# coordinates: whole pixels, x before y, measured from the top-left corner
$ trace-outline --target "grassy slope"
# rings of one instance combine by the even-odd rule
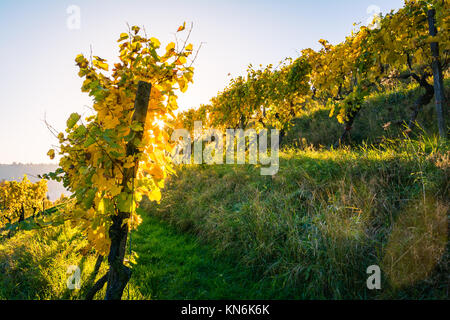
[[[393,91],[374,94],[366,100],[361,110],[356,119],[351,132],[352,142],[355,144],[360,144],[364,141],[369,144],[378,143],[386,138],[391,138],[398,137],[404,128],[404,121],[408,122],[412,111],[410,108],[415,100],[422,91],[412,84],[406,87],[399,89],[398,87]],[[338,123],[335,117],[331,118],[329,116],[331,107],[319,106],[316,108],[302,113],[300,117],[294,120],[294,125],[284,140],[284,144],[303,146],[311,144],[317,147],[318,145],[330,146],[334,144],[341,135],[343,131],[342,125]],[[438,134],[435,112],[434,98],[431,102],[420,111],[417,120],[420,126],[426,129],[429,135]],[[450,97],[450,79],[447,79],[444,84],[447,97]],[[446,118],[450,119],[450,109],[446,107],[447,113]],[[383,126],[389,122],[391,124],[386,127]],[[447,126],[450,125],[447,120]]]
[[[27,231],[19,232],[9,239],[0,240],[0,299],[70,299],[79,297],[79,291],[68,290],[66,285],[67,277],[66,272],[69,265],[78,265],[82,271],[81,278],[82,283],[89,283],[89,275],[93,272],[95,261],[95,256],[91,254],[85,255],[81,254],[87,242],[77,229],[72,229],[68,227],[59,227],[54,229]],[[105,272],[104,268],[100,271]]]
[[[138,231],[132,233],[132,248],[138,255],[138,263],[133,269],[133,276],[124,293],[123,299],[244,299],[293,298],[292,293],[281,289],[268,278],[263,280],[255,274],[253,268],[237,264],[230,257],[215,253],[212,247],[200,243],[194,236],[182,233],[165,223],[146,215]],[[82,299],[93,282],[92,275],[96,259],[94,252],[82,253],[87,241],[77,231],[66,226],[52,230],[20,232],[9,239],[0,242],[0,299]],[[66,286],[67,276],[66,272],[69,265],[78,265],[81,270],[81,290],[68,290]],[[96,278],[101,277],[107,270],[104,262]],[[97,294],[96,298],[101,299],[104,295],[104,290]]]
[[[281,155],[281,170],[275,177],[260,177],[258,168],[250,166],[204,166],[183,168],[168,185],[161,205],[145,204],[151,216],[145,216],[143,224],[133,236],[133,248],[140,256],[129,288],[123,298],[140,299],[215,298],[448,298],[449,279],[448,226],[448,199],[449,161],[448,148],[429,141],[418,144],[411,143],[395,149],[390,146],[384,151],[366,149],[358,151],[292,150]],[[94,268],[95,257],[92,253],[82,256],[86,242],[75,230],[62,227],[51,231],[22,232],[9,239],[0,240],[0,299],[62,299],[81,298],[94,279],[89,278]],[[387,121],[405,118],[409,112],[406,108],[417,93],[410,91],[377,96],[368,101],[355,125],[352,138],[357,142],[367,139],[377,143],[381,135],[394,136],[399,129],[392,126],[386,131],[380,127]],[[329,110],[325,108],[303,116],[286,140],[294,143],[300,136],[317,145],[331,145],[340,134],[341,126],[328,117]],[[382,290],[375,292],[366,290],[366,267],[375,263],[382,267],[383,277]],[[83,287],[79,292],[66,289],[67,266],[72,264],[81,266]],[[426,128],[433,119],[433,107],[430,103],[418,119]],[[107,272],[104,262],[99,276]]]
[[[385,151],[370,149],[355,151],[289,151],[281,155],[280,171],[275,177],[261,176],[256,166],[188,166],[179,171],[177,178],[171,179],[160,206],[148,205],[151,214],[166,221],[214,246],[217,251],[235,255],[241,264],[258,268],[261,278],[272,277],[284,290],[293,291],[294,296],[310,299],[333,298],[447,298],[449,278],[447,239],[449,162],[447,145],[434,150],[437,144],[430,142],[406,143],[397,150],[388,147]],[[366,289],[366,268],[374,263],[383,269],[383,290],[375,292]],[[422,155],[418,148],[425,148]]]
[[[131,285],[139,288],[140,295],[146,299],[247,299],[292,298],[291,293],[281,290],[272,283],[271,279],[260,279],[253,271],[251,267],[244,267],[233,260],[228,256],[215,253],[212,247],[199,243],[197,238],[180,232],[154,218],[146,217],[138,232],[133,235],[133,248],[139,255],[138,263],[135,267]]]

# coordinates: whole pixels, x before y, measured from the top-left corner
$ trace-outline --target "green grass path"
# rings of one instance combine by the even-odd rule
[[[180,232],[166,223],[149,216],[143,216],[144,220],[137,231],[132,233],[132,249],[139,255],[138,262],[133,268],[133,275],[131,281],[130,298],[158,299],[244,299],[287,298],[288,293],[281,292],[278,286],[269,278],[258,279],[257,272],[238,264],[230,257],[220,256],[214,253],[213,249],[206,245],[200,243],[194,236]],[[125,289],[124,298],[128,297],[128,289]]]

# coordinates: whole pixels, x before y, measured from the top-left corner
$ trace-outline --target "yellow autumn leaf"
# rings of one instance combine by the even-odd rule
[[[148,193],[147,194],[149,200],[159,202],[161,199],[161,193],[159,189],[155,189]]]
[[[181,32],[181,31],[185,30],[186,24],[186,22],[184,22],[182,26],[180,26],[177,30],[177,32]]]
[[[104,122],[104,127],[107,129],[114,129],[120,122],[118,118],[110,116],[106,116]]]
[[[134,26],[130,29],[132,29],[133,32],[134,30],[135,35],[140,31],[140,27],[136,26]]]
[[[111,187],[109,191],[110,191],[111,196],[114,197],[121,193],[122,189],[122,186],[118,185],[115,185]]]
[[[187,61],[186,57],[182,56],[181,56],[177,59],[176,64],[181,65],[185,64]]]
[[[103,70],[108,71],[109,67],[107,63],[100,61],[95,59],[93,62],[93,65],[98,68]]]
[[[120,37],[117,42],[120,42],[124,40],[129,38],[129,35],[126,33],[122,33],[121,32]]]
[[[124,164],[124,168],[130,168],[134,166],[135,164],[134,157],[132,156],[128,156],[126,159],[126,160]]]
[[[50,149],[47,154],[50,158],[51,159],[53,160],[55,156],[55,151],[54,149]]]
[[[166,51],[169,52],[174,51],[175,49],[175,44],[176,43],[173,42],[169,43],[166,47]]]
[[[152,45],[156,48],[159,48],[161,44],[159,40],[156,38],[152,37],[151,39],[150,37],[150,41]]]

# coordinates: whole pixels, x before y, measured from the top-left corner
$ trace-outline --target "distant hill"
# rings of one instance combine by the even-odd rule
[[[38,175],[54,171],[57,167],[57,165],[49,164],[30,164],[15,163],[11,164],[0,164],[0,180],[21,180],[25,173],[30,181],[35,182],[39,180]],[[69,195],[70,193],[64,188],[62,184],[55,181],[48,181],[48,194],[51,201],[58,199],[62,194]]]

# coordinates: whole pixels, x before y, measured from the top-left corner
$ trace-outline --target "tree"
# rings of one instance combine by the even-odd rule
[[[414,79],[423,91],[413,104],[408,126],[411,131],[414,127],[419,111],[432,100],[436,89],[430,81],[434,69],[440,68],[447,69],[450,62],[449,48],[450,49],[449,19],[447,13],[450,9],[447,1],[423,1],[405,0],[405,6],[396,12],[391,12],[381,19],[381,28],[375,35],[375,45],[372,49],[380,52],[380,62],[388,67],[384,69],[386,78],[393,69],[397,72],[399,79]],[[438,9],[436,25],[440,28],[439,36],[429,36],[428,12],[433,7]],[[438,118],[441,135],[443,130],[443,116],[438,111]],[[436,51],[438,42],[442,49],[441,55]],[[443,103],[443,99],[439,96],[438,102]],[[430,44],[434,49],[434,54],[430,49]],[[440,87],[439,80],[435,79]]]
[[[21,181],[2,181],[0,184],[0,223],[19,223],[28,218],[30,211],[33,216],[39,211],[43,211],[43,204],[46,198],[47,188],[47,181],[41,180],[35,183],[31,182],[25,174]]]
[[[159,54],[160,42],[155,38],[140,34],[140,28],[134,25],[127,33],[122,33],[118,41],[120,51],[119,62],[115,64],[111,74],[105,74],[110,68],[105,60],[95,55],[91,61],[79,54],[75,60],[80,70],[78,75],[84,79],[82,90],[93,97],[93,114],[83,120],[79,114],[74,113],[68,118],[66,133],[59,133],[59,169],[47,177],[62,181],[65,187],[73,193],[73,199],[59,215],[54,217],[54,222],[70,220],[72,225],[81,227],[90,244],[100,255],[108,256],[109,270],[93,287],[98,291],[107,283],[106,299],[120,299],[131,274],[129,267],[124,264],[125,251],[128,232],[138,226],[141,221],[138,210],[140,200],[145,194],[151,201],[159,201],[165,178],[172,172],[169,155],[172,148],[168,134],[160,124],[166,123],[177,107],[177,91],[186,92],[188,83],[192,82],[193,70],[187,60],[193,51],[193,46],[186,41],[180,46],[173,42],[168,44],[163,52]],[[48,155],[54,158],[56,151],[51,149]],[[184,31],[184,27],[179,27],[178,32]]]
[[[446,104],[446,99],[444,91],[443,78],[441,62],[439,56],[439,41],[431,41],[430,46],[433,60],[432,61],[432,66],[434,82],[435,94],[436,106],[436,110],[438,125],[439,133],[442,138],[446,138],[447,135],[444,116]],[[436,37],[438,32],[436,26],[436,8],[428,9],[428,16],[429,32],[432,37]]]

